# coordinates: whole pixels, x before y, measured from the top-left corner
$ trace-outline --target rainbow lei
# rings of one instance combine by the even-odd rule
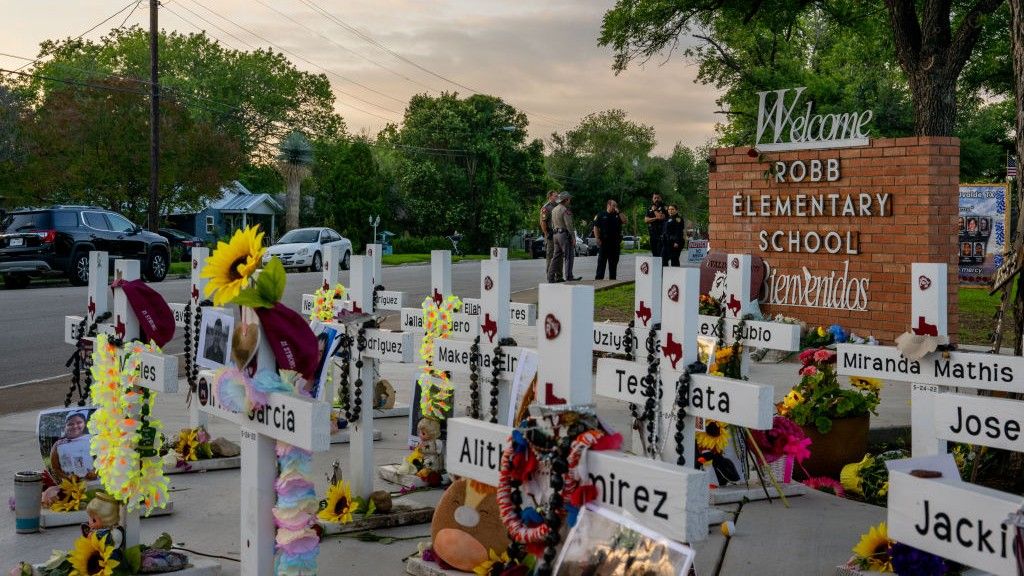
[[[125,504],[129,512],[141,505],[147,515],[155,508],[164,508],[167,504],[169,483],[163,472],[163,465],[160,456],[162,423],[155,418],[150,419],[156,395],[146,388],[137,388],[142,352],[160,352],[159,346],[135,341],[127,344],[123,351],[109,342],[105,333],[97,336],[93,359],[92,373],[94,381],[91,389],[94,402],[98,408],[89,421],[93,432],[90,447],[96,469],[106,491]]]
[[[440,420],[444,419],[449,408],[454,388],[446,372],[435,368],[432,362],[435,339],[448,339],[452,326],[452,314],[462,308],[462,301],[456,296],[452,295],[439,305],[430,297],[425,298],[422,305],[424,334],[420,348],[420,357],[424,362],[417,383],[421,389],[420,400],[421,414]]]
[[[343,299],[347,292],[347,288],[338,282],[333,289],[321,287],[314,292],[314,305],[309,317],[310,321],[317,320],[324,322],[330,322],[335,319],[334,306],[334,300],[339,299]]]

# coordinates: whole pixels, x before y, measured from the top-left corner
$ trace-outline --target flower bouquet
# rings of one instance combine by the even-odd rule
[[[801,348],[817,348],[829,346],[835,342],[833,334],[823,326],[819,326],[815,328],[809,328],[803,337],[801,344]]]
[[[884,462],[891,460],[910,457],[906,450],[892,450],[876,456],[867,453],[861,461],[844,466],[840,474],[840,481],[845,492],[871,504],[882,506],[887,505],[888,483],[888,471]]]
[[[784,483],[789,483],[792,478],[793,465],[802,461],[809,457],[811,441],[799,426],[787,418],[780,416],[775,416],[773,420],[773,427],[769,430],[751,430],[751,434],[766,464],[771,465],[773,475]]]
[[[837,567],[837,576],[854,576],[866,574],[895,574],[899,576],[939,576],[960,573],[959,566],[938,556],[898,542],[888,537],[886,523],[882,522],[877,526],[871,527],[868,532],[862,535],[858,543],[853,549],[854,554],[846,564]]]
[[[707,294],[702,294],[699,298],[699,302],[698,311],[700,315],[716,316],[720,316],[722,312],[722,306],[719,300]]]
[[[881,384],[877,379],[855,377],[851,379],[852,387],[842,388],[836,378],[836,352],[822,348],[809,348],[800,353],[801,366],[799,373],[801,379],[778,407],[779,413],[787,417],[800,426],[813,426],[822,434],[827,434],[832,428],[834,419],[864,416],[875,412],[880,401]]]

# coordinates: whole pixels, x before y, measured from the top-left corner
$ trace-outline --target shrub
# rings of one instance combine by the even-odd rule
[[[392,240],[393,252],[397,254],[430,253],[431,250],[438,250],[451,249],[452,245],[450,241],[441,236],[428,236],[424,237],[397,237]]]

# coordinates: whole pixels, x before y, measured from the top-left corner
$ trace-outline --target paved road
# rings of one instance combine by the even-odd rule
[[[56,377],[64,378],[69,372],[63,365],[73,350],[62,342],[64,315],[84,315],[87,288],[63,285],[41,284],[22,290],[0,290],[0,389],[24,382],[50,380]],[[404,291],[408,305],[415,306],[426,296],[429,288],[429,265],[385,267],[384,282],[387,289]],[[479,297],[479,262],[462,262],[453,265],[453,289],[462,297]],[[512,261],[512,291],[534,287],[544,279],[544,262],[540,260]],[[288,275],[288,285],[283,303],[296,309],[300,306],[302,294],[314,291],[321,280],[319,273],[293,273]],[[189,280],[167,280],[152,286],[170,302],[184,302],[189,289]],[[585,278],[593,278],[597,257],[577,258],[576,274]],[[624,255],[620,266],[622,279],[632,279],[633,255]],[[179,336],[165,348],[168,353],[180,353],[184,346]],[[348,284],[348,272],[343,272],[341,282]],[[40,389],[33,389],[33,394],[40,393]]]

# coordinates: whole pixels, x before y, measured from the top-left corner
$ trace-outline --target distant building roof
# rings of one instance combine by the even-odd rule
[[[284,213],[284,209],[281,205],[272,195],[264,193],[254,194],[238,181],[234,181],[228,185],[221,188],[222,196],[206,205],[203,209],[209,208],[226,213],[274,214]],[[196,213],[183,210],[173,212],[179,214]]]

